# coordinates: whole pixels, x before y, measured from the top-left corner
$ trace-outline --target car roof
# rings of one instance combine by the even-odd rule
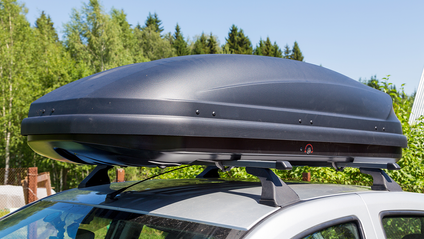
[[[129,182],[110,184],[80,189],[69,190],[45,199],[51,201],[74,203],[116,210],[153,215],[170,218],[195,222],[241,230],[247,230],[264,218],[282,208],[268,206],[258,203],[261,196],[261,185],[257,182],[235,181],[212,179],[173,179],[169,180],[150,180],[132,187],[120,195],[113,202],[105,201],[107,194],[133,184]],[[322,184],[290,183],[290,187],[295,190],[302,200],[344,193],[351,193],[370,190],[366,187],[346,185]]]

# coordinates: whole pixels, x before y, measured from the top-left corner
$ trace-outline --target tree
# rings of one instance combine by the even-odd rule
[[[181,29],[177,22],[177,24],[175,28],[175,32],[173,36],[173,41],[172,45],[176,52],[177,56],[181,56],[188,55],[190,54],[190,50],[189,50],[187,42],[185,41],[182,32],[181,34]]]
[[[215,38],[212,34],[212,32],[211,32],[209,37],[207,41],[207,46],[209,54],[218,54],[219,52],[219,45],[215,39]]]
[[[34,76],[31,73],[31,64],[34,59],[31,59],[32,54],[32,50],[34,46],[33,33],[31,28],[25,17],[26,10],[23,5],[18,4],[16,0],[2,0],[0,3],[0,70],[1,96],[1,113],[0,124],[2,136],[0,140],[1,144],[1,154],[5,160],[2,163],[6,170],[3,182],[7,183],[8,173],[8,167],[12,165],[14,158],[21,154],[19,148],[23,146],[25,142],[23,137],[20,134],[20,123],[27,114],[29,106],[25,104],[33,98],[31,93]]]
[[[223,48],[224,48],[224,53],[229,54],[252,54],[253,52],[252,45],[250,39],[246,36],[245,35],[242,29],[238,30],[238,28],[233,24],[230,29],[229,33],[228,34],[228,38],[226,38],[226,42]]]
[[[284,48],[284,53],[283,58],[287,59],[291,59],[290,58],[292,52],[289,46],[288,45],[287,43]]]
[[[297,41],[295,41],[292,49],[292,55],[291,53],[290,59],[294,60],[303,61],[304,59],[303,55],[298,45]]]
[[[59,41],[59,39],[56,31],[49,15],[47,17],[44,12],[43,10],[41,14],[41,15],[36,21],[35,25],[37,29],[42,33],[40,34],[47,36],[57,42]]]
[[[161,38],[160,34],[155,31],[155,26],[151,25],[141,30],[137,29],[134,30],[140,47],[143,51],[144,57],[150,60],[154,60],[171,57],[176,56],[175,49],[171,46],[170,42],[165,39]]]
[[[88,4],[84,4],[81,13],[75,9],[72,10],[71,21],[65,25],[65,44],[72,57],[78,62],[83,62],[89,65],[94,72],[99,72],[122,65],[131,63],[132,61],[131,57],[127,54],[122,54],[125,50],[122,40],[119,36],[121,35],[121,29],[118,23],[112,20],[110,16],[104,12],[102,7],[97,0],[90,0]]]
[[[133,30],[127,20],[126,15],[123,10],[119,10],[112,7],[111,14],[112,21],[116,23],[120,27],[120,31],[119,38],[122,42],[124,50],[120,54],[124,55],[124,59],[131,60],[128,62],[122,62],[122,64],[128,64],[149,61],[144,57],[142,48],[139,45],[136,37]]]
[[[265,42],[264,47],[262,51],[263,55],[266,56],[274,56],[274,52],[275,50],[268,36]]]
[[[263,55],[262,51],[265,46],[264,42],[261,37],[260,40],[258,44],[255,48],[253,52],[254,55]]]
[[[41,96],[55,89],[72,81],[76,78],[85,76],[74,71],[79,68],[78,67],[67,52],[61,42],[58,41],[56,31],[52,26],[54,25],[49,18],[46,18],[43,11],[41,15],[37,20],[36,28],[34,30],[34,42],[36,42],[33,47],[34,57],[37,61],[33,61],[34,69],[35,67],[33,74],[37,76],[38,82],[40,87],[38,96]]]
[[[158,17],[157,13],[155,13],[152,15],[149,11],[149,14],[145,22],[145,24],[144,28],[149,28],[151,26],[154,31],[160,34],[164,31],[163,27],[161,26],[162,22]]]
[[[254,51],[254,54],[257,55],[269,56],[273,57],[277,57],[282,58],[282,52],[276,42],[273,43],[275,44],[272,44],[268,36],[265,42],[261,38],[259,42]]]
[[[209,54],[209,49],[207,45],[208,38],[207,37],[203,32],[196,40],[193,46],[192,53],[193,54]]]
[[[274,51],[274,55],[273,55],[274,57],[283,58],[283,53],[279,46],[278,46],[276,42],[275,41],[273,45]]]

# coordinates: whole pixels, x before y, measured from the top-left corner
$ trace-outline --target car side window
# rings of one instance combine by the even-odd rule
[[[424,238],[424,214],[420,215],[390,215],[382,217],[382,222],[385,233],[387,239],[413,239]]]
[[[360,239],[358,228],[356,223],[354,222],[346,222],[348,223],[344,223],[336,225],[331,226],[313,233],[304,237],[306,239],[326,239],[337,238],[356,239]]]

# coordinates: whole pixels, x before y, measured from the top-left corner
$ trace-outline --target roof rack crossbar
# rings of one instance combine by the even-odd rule
[[[258,177],[261,181],[262,187],[261,199],[260,199],[259,203],[266,205],[275,207],[279,206],[284,207],[300,201],[300,199],[296,192],[292,189],[285,183],[271,170],[267,168],[258,168],[246,167],[246,172],[253,175]]]
[[[114,166],[106,165],[98,165],[78,186],[79,190],[80,189],[88,187],[101,185],[106,184],[110,184],[110,179],[108,175],[108,170],[112,168]]]
[[[403,191],[401,187],[388,175],[384,171],[380,169],[370,168],[360,168],[360,172],[362,173],[371,175],[373,178],[373,184],[371,187],[372,190],[387,191]]]
[[[350,167],[355,168],[367,168],[380,169],[395,170],[399,170],[402,168],[396,163],[353,163],[337,162],[332,162],[333,167],[342,168]]]
[[[290,162],[288,161],[274,161],[252,160],[234,160],[224,161],[226,160],[218,161],[214,161],[208,160],[210,161],[196,161],[191,164],[196,165],[203,165],[221,167],[244,167],[265,168],[270,168],[282,170],[291,170],[292,166]]]

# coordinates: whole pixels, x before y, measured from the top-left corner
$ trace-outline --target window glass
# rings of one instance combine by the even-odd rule
[[[18,212],[0,222],[0,238],[10,239],[19,238],[75,238],[78,226],[86,215],[92,209],[89,207],[80,205],[43,201]]]
[[[245,234],[245,231],[236,230],[232,229],[185,221],[120,211],[98,208],[76,204],[43,201],[22,210],[13,215],[2,220],[0,224],[0,238],[106,238],[110,239],[121,238],[141,239],[184,238],[191,239],[212,238],[216,239],[223,238],[239,238]]]
[[[305,237],[303,238],[310,239],[335,239],[339,238],[350,239],[360,239],[358,231],[357,224],[353,222],[348,222],[350,223],[345,223],[337,225],[332,226],[316,232],[312,234]]]
[[[382,219],[383,226],[386,236],[386,238],[391,239],[399,239],[406,238],[404,239],[424,238],[424,233],[423,229],[424,221],[424,217],[420,216],[387,216]]]

